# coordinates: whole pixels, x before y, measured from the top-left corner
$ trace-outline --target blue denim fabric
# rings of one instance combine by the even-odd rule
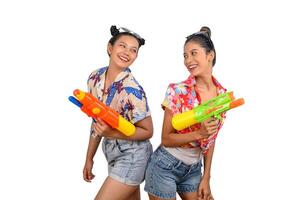
[[[115,139],[104,139],[102,145],[102,149],[107,160],[108,164],[108,173],[110,177],[122,183],[129,185],[138,185],[143,182],[145,176],[145,172],[147,164],[149,158],[152,153],[152,145],[148,140],[144,141],[134,141]]]
[[[162,147],[160,145],[152,155],[149,161],[148,166],[146,171],[145,182],[145,186],[144,190],[150,194],[157,197],[162,198],[171,199],[176,197],[176,192],[180,193],[193,192],[197,192],[198,188],[202,175],[202,163],[200,160],[198,163],[191,165],[187,165],[173,156]]]

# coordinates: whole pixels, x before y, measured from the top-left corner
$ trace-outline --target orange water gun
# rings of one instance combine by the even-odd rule
[[[130,136],[134,134],[136,130],[134,125],[125,119],[114,110],[107,106],[103,103],[101,102],[95,97],[92,94],[76,89],[73,93],[76,98],[72,96],[69,97],[69,100],[76,105],[81,108],[81,110],[89,116],[95,119],[99,117],[113,128],[115,128],[125,135]]]

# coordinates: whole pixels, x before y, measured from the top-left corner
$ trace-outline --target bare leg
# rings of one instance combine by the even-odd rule
[[[139,186],[130,186],[119,182],[109,177],[107,177],[100,189],[97,195],[96,194],[95,200],[128,200],[139,188]]]
[[[189,192],[185,193],[182,193],[178,195],[183,199],[181,200],[196,200],[198,198],[197,193],[198,192]]]
[[[128,200],[140,200],[140,188],[138,187],[136,191],[130,196]]]

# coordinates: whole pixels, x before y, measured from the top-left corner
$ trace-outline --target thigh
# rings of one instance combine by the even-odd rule
[[[140,189],[138,186],[138,189],[127,199],[130,200],[141,200],[140,195]]]
[[[139,188],[139,186],[130,186],[119,182],[109,177],[107,177],[100,189],[96,197],[95,196],[95,200],[128,200]]]
[[[197,192],[189,192],[185,193],[179,193],[179,197],[180,196],[182,200],[196,200],[198,197]]]

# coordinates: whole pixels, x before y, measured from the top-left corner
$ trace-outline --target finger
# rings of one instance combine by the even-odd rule
[[[93,175],[91,171],[89,174],[89,177],[88,177],[91,183],[91,180],[95,177],[94,173]]]
[[[213,117],[212,117],[209,119],[209,123],[211,123],[217,120],[217,118]]]
[[[207,200],[208,200],[210,194],[206,192],[204,195],[204,199]]]
[[[207,135],[210,135],[216,131],[216,128],[214,127],[206,127]]]
[[[88,173],[87,170],[84,170],[83,173],[83,177],[86,182],[90,182],[88,177]]]
[[[217,130],[210,130],[209,134],[210,136],[215,134],[219,131]]]
[[[203,196],[204,197],[202,190],[201,189],[198,193],[198,199],[200,200],[204,200]]]
[[[217,120],[216,119],[215,117],[210,117],[212,118],[209,118],[203,122],[206,124],[211,123]]]
[[[218,130],[218,128],[214,127],[215,128],[211,128],[209,129],[211,134],[214,133],[216,133]]]
[[[99,126],[96,122],[93,126],[93,128],[94,130],[99,129]]]
[[[96,118],[96,119],[98,123],[102,125],[106,123],[99,117]]]
[[[208,196],[208,200],[214,200],[213,196],[211,194]]]
[[[207,128],[214,129],[218,129],[216,128],[220,127],[216,124],[212,124],[207,126],[205,127]]]
[[[102,126],[98,124],[95,124],[94,129],[97,134],[101,134],[103,130]]]
[[[214,126],[218,125],[219,120],[216,119],[211,121],[206,125],[210,126]]]
[[[87,177],[88,181],[88,182],[92,182],[91,181],[94,177],[94,173],[93,175],[91,170],[89,170],[88,173]]]

